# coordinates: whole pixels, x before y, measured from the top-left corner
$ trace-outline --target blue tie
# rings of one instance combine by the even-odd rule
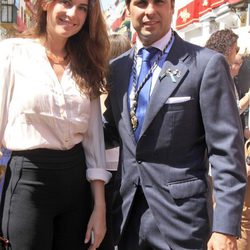
[[[149,100],[150,95],[150,91],[152,79],[152,73],[147,80],[143,87],[139,93],[138,103],[136,111],[136,116],[138,120],[138,125],[134,133],[134,135],[137,142],[138,140],[144,119],[144,115],[146,111]],[[151,65],[150,61],[156,54],[159,50],[156,48],[152,47],[147,49],[143,48],[141,49],[142,61],[141,68],[137,83],[137,89],[149,71],[152,65]]]

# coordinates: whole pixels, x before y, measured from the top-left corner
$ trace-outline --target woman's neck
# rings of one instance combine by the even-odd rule
[[[66,41],[55,41],[51,39],[47,38],[48,39],[40,39],[41,43],[45,48],[46,54],[49,60],[56,64],[60,64],[67,63],[69,58],[69,56],[66,50]]]

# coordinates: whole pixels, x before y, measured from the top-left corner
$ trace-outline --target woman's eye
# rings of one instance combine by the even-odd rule
[[[83,6],[79,6],[79,10],[86,12],[88,12],[88,6],[82,5]]]
[[[68,0],[61,0],[60,2],[67,6],[69,6],[71,2]]]

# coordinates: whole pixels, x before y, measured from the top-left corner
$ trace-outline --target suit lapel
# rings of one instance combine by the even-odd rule
[[[143,126],[141,131],[141,135],[143,134],[153,120],[156,115],[176,88],[181,84],[182,80],[188,72],[188,67],[182,62],[189,56],[186,52],[183,41],[176,35],[174,44],[164,64],[160,73],[159,78],[154,89],[150,99],[150,102],[145,115]],[[180,75],[172,77],[167,73],[170,69],[172,73],[176,70],[180,71]]]

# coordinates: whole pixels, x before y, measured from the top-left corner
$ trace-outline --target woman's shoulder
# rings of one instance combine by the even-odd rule
[[[10,46],[10,47],[13,46],[18,45],[24,43],[26,39],[22,38],[7,38],[0,41],[0,46],[7,46],[5,47]]]
[[[23,54],[23,52],[32,51],[34,51],[35,47],[33,47],[38,45],[38,43],[34,40],[36,39],[24,38],[10,38],[0,41],[0,50],[2,55],[1,56],[7,57],[16,54]]]
[[[5,51],[1,49],[5,49],[3,48],[7,49],[12,49],[16,47],[25,46],[30,46],[30,45],[35,43],[35,40],[34,39],[26,38],[6,38],[8,39],[1,40],[0,43],[1,51]]]

